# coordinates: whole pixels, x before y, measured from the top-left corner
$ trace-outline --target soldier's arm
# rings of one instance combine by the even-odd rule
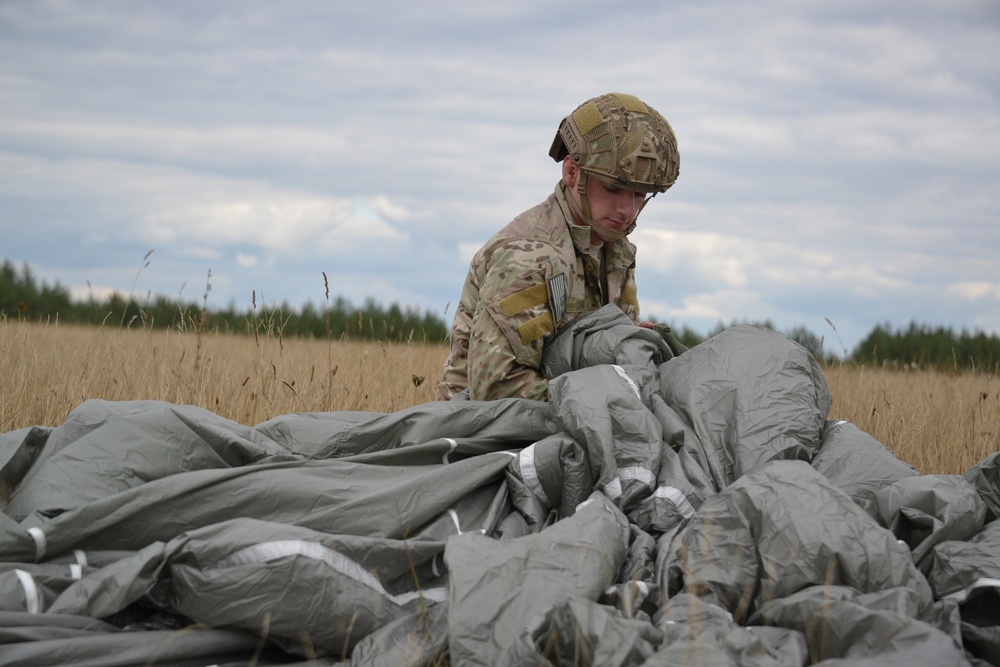
[[[469,360],[469,379],[470,397],[474,400],[493,400],[510,397],[520,397],[546,401],[548,381],[538,373],[540,361],[528,360],[527,365],[518,359],[506,336],[485,307],[480,307],[473,321],[473,336],[470,341]]]
[[[481,286],[480,298],[473,316],[469,345],[469,380],[470,396],[475,400],[490,400],[513,396],[543,400],[547,397],[548,381],[539,373],[543,344],[554,333],[555,323],[551,309],[550,281],[564,273],[551,259],[554,255],[542,247],[535,247],[531,253],[518,248],[494,258],[494,263]]]
[[[468,383],[468,359],[469,337],[472,319],[471,314],[462,311],[460,306],[456,313],[452,330],[452,346],[448,357],[443,366],[442,377],[436,392],[436,400],[449,400],[457,393],[465,389]]]
[[[634,273],[635,264],[634,263],[626,269],[625,275],[620,294],[617,300],[617,304],[628,317],[641,326],[646,326],[640,317],[640,310],[637,295],[637,288]]]

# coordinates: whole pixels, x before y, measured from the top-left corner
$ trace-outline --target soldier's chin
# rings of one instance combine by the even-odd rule
[[[621,229],[621,230],[593,225],[590,228],[599,239],[605,242],[613,242],[624,238],[629,233],[627,228]]]

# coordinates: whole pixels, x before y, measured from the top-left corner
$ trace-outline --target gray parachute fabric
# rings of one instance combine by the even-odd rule
[[[0,435],[0,665],[14,665],[531,665],[957,665],[1000,664],[1000,464],[995,454],[962,475],[919,475],[855,425],[828,420],[831,398],[820,368],[806,350],[775,331],[738,326],[675,356],[654,331],[637,328],[608,306],[571,323],[544,350],[551,400],[455,401],[421,405],[394,413],[342,412],[282,415],[256,426],[238,424],[198,408],[152,401],[84,401],[58,427],[36,426]]]
[[[595,600],[612,584],[625,557],[629,525],[620,511],[598,492],[580,506],[573,515],[536,534],[498,544],[491,538],[472,533],[449,539],[445,554],[451,580],[449,613],[451,658],[455,664],[521,664],[539,659],[526,646],[533,646],[532,630],[555,604],[568,600]],[[515,661],[507,653],[512,651],[519,656]]]
[[[673,541],[661,564],[660,581],[668,590],[687,591],[728,610],[739,623],[771,600],[786,598],[810,586],[848,586],[863,593],[902,588],[911,596],[911,609],[922,614],[928,612],[932,604],[930,587],[912,562],[909,551],[846,496],[804,462],[782,461],[768,464],[744,476],[706,502]]]
[[[888,449],[868,434],[846,421],[831,421],[826,424],[819,453],[811,460],[812,467],[822,474],[848,495],[860,506],[877,518],[875,496],[878,491],[906,477],[918,476],[917,472],[897,459]]]

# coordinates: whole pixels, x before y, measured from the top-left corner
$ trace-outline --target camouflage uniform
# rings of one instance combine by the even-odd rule
[[[479,250],[472,261],[454,319],[451,350],[436,397],[444,401],[468,386],[472,400],[490,400],[513,396],[546,400],[548,381],[539,374],[543,346],[553,333],[574,317],[594,310],[608,302],[614,303],[638,323],[639,313],[634,276],[635,246],[625,239],[604,244],[608,294],[603,291],[599,261],[590,253],[591,228],[575,224],[562,185],[557,185],[555,192],[542,203],[516,217]]]

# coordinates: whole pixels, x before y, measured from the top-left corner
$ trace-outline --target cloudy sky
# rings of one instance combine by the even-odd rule
[[[607,4],[588,0],[410,1],[118,0],[2,0],[0,9],[0,255],[84,296],[114,290],[201,301],[209,281],[211,306],[249,308],[254,292],[259,303],[324,304],[324,271],[333,296],[427,310],[450,321],[472,253],[513,216],[547,197],[560,173],[546,153],[560,120],[585,99],[613,90],[635,94],[666,116],[678,136],[682,167],[678,184],[648,205],[632,238],[639,248],[637,276],[643,315],[706,332],[719,322],[769,319],[783,331],[802,324],[825,339],[828,351],[848,351],[877,324],[925,323],[1000,334],[1000,4],[995,0],[698,0]]]

